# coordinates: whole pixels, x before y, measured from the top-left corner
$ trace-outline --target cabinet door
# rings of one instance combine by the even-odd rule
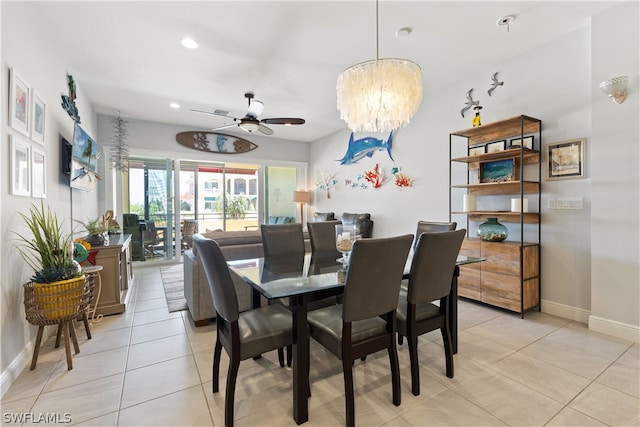
[[[460,274],[458,278],[458,292],[460,296],[476,300],[480,300],[481,296],[481,269],[480,262],[460,267]],[[480,241],[476,239],[464,239],[460,251],[460,255],[480,258]]]
[[[520,278],[520,245],[515,242],[487,242],[481,241],[481,257],[485,259],[482,263],[482,271],[497,273],[507,275],[512,275]]]
[[[508,275],[486,271],[483,269],[481,274],[482,276],[481,301],[485,303],[505,308],[517,312],[521,312],[521,295],[522,285],[519,276]]]

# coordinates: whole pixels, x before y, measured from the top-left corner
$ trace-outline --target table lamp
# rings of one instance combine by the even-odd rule
[[[305,203],[309,203],[311,200],[311,193],[308,191],[294,191],[293,200],[295,202],[300,204],[300,220],[302,224],[304,219],[303,214],[303,206]]]

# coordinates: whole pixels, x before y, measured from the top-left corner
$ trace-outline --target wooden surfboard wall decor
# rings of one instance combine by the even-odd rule
[[[248,152],[258,148],[258,145],[245,139],[230,135],[212,132],[188,131],[176,134],[176,139],[178,143],[192,149],[207,152],[225,154],[238,154]]]

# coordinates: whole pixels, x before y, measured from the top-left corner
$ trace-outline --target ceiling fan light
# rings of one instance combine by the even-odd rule
[[[241,123],[240,123],[239,127],[246,131],[250,133],[258,130],[259,128],[259,122],[255,121],[246,121]]]
[[[352,66],[340,74],[337,81],[337,105],[341,117],[353,132],[386,132],[406,126],[417,110],[422,100],[421,67],[411,60],[392,58],[385,58],[363,62]]]

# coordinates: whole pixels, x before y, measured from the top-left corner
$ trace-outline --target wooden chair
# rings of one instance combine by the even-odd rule
[[[190,249],[192,246],[193,235],[197,232],[197,220],[184,219],[182,228],[181,232],[182,238],[181,244],[182,250]]]
[[[452,379],[454,374],[452,343],[448,311],[449,306],[448,301],[451,290],[451,284],[457,257],[466,232],[465,228],[460,230],[432,233],[422,233],[419,237],[413,257],[407,290],[400,289],[400,299],[396,313],[398,334],[407,337],[411,364],[412,394],[420,395],[420,386],[417,345],[419,336],[433,330],[440,329],[444,344],[446,363],[446,375]],[[439,306],[431,302],[439,299]]]
[[[219,373],[221,353],[223,346],[230,358],[225,397],[225,426],[233,427],[235,386],[240,362],[273,350],[292,345],[292,314],[286,307],[280,304],[268,305],[240,313],[235,288],[224,256],[217,243],[213,240],[205,238],[199,234],[194,234],[193,242],[198,252],[211,290],[216,313],[216,324],[217,330],[213,364],[213,393],[219,392]]]
[[[308,312],[308,320],[311,336],[342,361],[345,389],[346,425],[355,426],[355,414],[352,365],[356,359],[386,349],[389,357],[392,380],[392,402],[397,406],[401,404],[399,366],[395,338],[396,324],[396,313],[400,284],[406,260],[414,237],[409,235],[387,238],[358,240],[354,245],[346,278],[343,304],[336,305]]]

